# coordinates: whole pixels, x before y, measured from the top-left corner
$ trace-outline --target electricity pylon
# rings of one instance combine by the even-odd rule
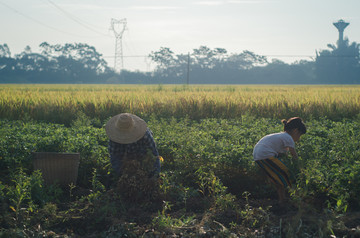
[[[124,18],[120,20],[114,19],[112,17],[111,22],[111,29],[114,33],[116,39],[115,44],[115,50],[114,69],[115,71],[120,73],[124,66],[123,61],[122,39],[123,34],[126,29],[126,27],[127,23],[126,18]]]

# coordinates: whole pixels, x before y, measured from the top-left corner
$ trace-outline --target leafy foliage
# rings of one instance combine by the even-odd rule
[[[0,67],[1,83],[82,83],[85,81],[88,83],[101,82],[114,75],[100,53],[92,46],[82,43],[73,43],[51,45],[46,42],[40,43],[40,53],[34,53],[28,45],[20,54],[11,57],[10,48],[5,44],[0,46]]]
[[[331,50],[324,50],[320,51],[317,55],[315,64],[316,68],[316,75],[319,82],[334,83],[346,83],[348,84],[359,83],[360,63],[360,55],[359,50],[360,44],[354,42],[350,43],[348,39],[346,39],[341,42],[339,41],[337,46],[330,44],[328,46]]]
[[[171,179],[188,187],[198,187],[203,194],[217,194],[214,182],[219,178],[225,186],[236,194],[240,194],[244,191],[250,191],[254,196],[259,192],[258,185],[257,167],[252,163],[252,149],[256,142],[265,134],[281,131],[283,127],[279,121],[272,119],[257,119],[244,115],[240,120],[206,119],[199,121],[192,121],[185,119],[160,120],[153,118],[147,123],[153,132],[159,150],[165,159],[162,171],[172,171]],[[302,168],[292,168],[298,178],[298,186],[307,191],[306,196],[315,196],[319,194],[324,194],[327,200],[334,206],[339,200],[354,207],[358,207],[359,195],[358,185],[360,148],[357,144],[360,127],[358,120],[336,122],[325,119],[307,121],[308,132],[298,145]],[[81,152],[81,161],[79,171],[79,186],[89,186],[96,168],[96,176],[104,182],[108,173],[112,173],[107,152],[107,139],[103,129],[90,126],[76,127],[66,127],[55,124],[2,120],[1,125],[1,134],[0,141],[2,174],[7,176],[3,177],[3,183],[11,182],[6,178],[20,168],[28,173],[32,171],[31,160],[31,152],[40,151],[67,152]],[[207,169],[199,174],[200,169]]]

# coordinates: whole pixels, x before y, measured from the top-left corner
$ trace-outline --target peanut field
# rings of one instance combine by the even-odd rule
[[[0,237],[332,237],[360,237],[360,86],[334,85],[147,85],[0,85]],[[152,189],[145,186],[146,178],[141,178],[136,182],[120,178],[112,170],[107,149],[108,139],[105,133],[104,126],[109,118],[121,112],[134,113],[144,119],[153,133],[160,155],[164,158],[160,175]],[[296,145],[300,163],[294,164],[290,156],[283,158],[292,172],[294,187],[288,191],[289,202],[284,207],[278,205],[276,192],[266,181],[252,160],[252,150],[257,141],[267,134],[282,131],[281,119],[287,119],[294,116],[302,117],[307,127],[307,132]],[[80,161],[77,183],[63,188],[57,184],[45,185],[41,173],[32,166],[33,152],[45,152],[80,153]]]

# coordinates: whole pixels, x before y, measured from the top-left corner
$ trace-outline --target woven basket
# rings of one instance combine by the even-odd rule
[[[80,163],[80,153],[66,153],[44,152],[33,152],[34,156],[33,163],[34,170],[41,170],[42,174],[45,184],[48,185],[55,183],[64,186],[71,184],[71,183],[75,185],[77,180],[79,163]]]

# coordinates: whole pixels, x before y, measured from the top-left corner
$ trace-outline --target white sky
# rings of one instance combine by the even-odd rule
[[[28,44],[36,53],[40,43],[45,41],[51,44],[80,43],[86,43],[93,46],[102,54],[112,68],[114,64],[115,40],[113,32],[109,30],[111,19],[127,19],[127,29],[123,36],[124,68],[144,70],[151,69],[152,65],[148,64],[144,57],[127,57],[131,56],[144,56],[163,47],[168,47],[177,54],[185,54],[204,45],[211,48],[224,48],[230,53],[240,53],[244,50],[250,50],[257,54],[266,56],[270,59],[275,55],[304,55],[303,59],[312,59],[305,56],[315,56],[316,50],[326,49],[328,43],[335,44],[338,38],[338,32],[332,23],[341,19],[350,22],[343,35],[352,41],[360,42],[360,0],[153,0],[12,0],[0,0],[0,44],[7,43],[13,55],[21,52]],[[297,57],[287,57],[277,56],[277,58],[289,63],[301,59]]]

